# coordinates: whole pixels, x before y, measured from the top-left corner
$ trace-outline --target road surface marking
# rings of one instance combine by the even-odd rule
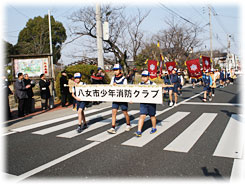
[[[45,135],[56,131],[70,127],[78,124],[78,120],[73,120],[75,121],[72,121],[64,123],[54,126],[48,128],[42,129],[38,131],[32,132],[32,134]],[[106,116],[111,114],[111,108],[110,110],[97,114],[87,117],[86,120],[88,122],[93,119],[94,119]]]
[[[184,131],[168,145],[162,150],[165,150],[179,152],[188,152],[196,142],[199,138],[204,132],[212,122],[217,115],[217,113],[204,113],[196,120]]]
[[[68,138],[72,138],[85,133],[101,127],[108,125],[109,122],[110,124],[112,120],[110,117],[109,119],[103,120],[99,122],[97,122],[91,125],[89,125],[89,127],[81,132],[82,133],[77,133],[77,130],[73,130],[59,135],[57,135],[57,137]],[[139,113],[139,111],[133,110],[128,112],[129,116]],[[117,119],[118,121],[125,118],[124,114],[121,114],[117,116]]]
[[[220,106],[240,106],[243,104],[231,103],[213,103],[205,102],[207,103],[203,102],[185,102],[181,104],[194,105],[205,105]]]
[[[10,131],[17,132],[21,132],[29,130],[40,127],[47,125],[54,124],[52,123],[57,123],[57,122],[66,120],[77,117],[78,115],[76,114],[78,113],[74,114],[58,118],[45,121],[29,125],[18,128],[15,128]],[[92,109],[88,111],[85,110],[85,114],[89,114],[97,111],[99,110],[97,109]],[[105,109],[109,107],[104,107],[106,108],[102,108]],[[98,109],[100,110],[101,110],[103,109]]]
[[[134,137],[122,143],[122,145],[132,146],[141,147],[142,147],[151,141],[165,131],[174,125],[189,114],[191,112],[177,112],[175,113],[159,123],[156,127],[157,128],[157,132],[154,134],[150,134],[151,128],[149,128],[145,131],[142,133],[142,137],[138,138],[139,137]]]
[[[214,156],[224,157],[233,158],[242,158],[243,141],[242,136],[244,137],[242,132],[243,128],[244,125],[242,123],[240,118],[242,118],[237,114],[232,114],[226,127],[218,144],[213,155]]]
[[[85,151],[99,144],[99,142],[93,142],[76,150],[69,153],[54,160],[49,162],[34,169],[22,174],[17,177],[17,180],[20,181],[25,179],[40,172],[53,166],[68,159]]]

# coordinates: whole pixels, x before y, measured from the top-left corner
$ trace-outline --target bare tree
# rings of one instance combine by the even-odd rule
[[[138,14],[131,18],[127,18],[124,12],[125,7],[111,7],[110,4],[102,7],[101,13],[102,15],[102,21],[109,21],[109,28],[110,34],[108,40],[104,40],[104,53],[113,53],[115,57],[117,62],[126,67],[127,71],[129,70],[126,60],[127,54],[128,53],[134,58],[141,45],[142,37],[143,39],[143,34],[140,30],[140,26],[145,18],[148,16],[149,12],[143,15],[141,13],[138,9]],[[91,40],[90,49],[93,51],[97,51],[96,46],[96,15],[94,7],[85,7],[74,13],[68,18],[73,22],[73,26],[70,29],[71,34],[77,38],[88,36]]]
[[[193,48],[197,48],[201,46],[202,42],[198,37],[201,32],[201,29],[197,26],[193,25],[189,25],[177,23],[176,23],[173,18],[172,20],[167,19],[166,22],[169,27],[168,29],[159,31],[159,33],[153,37],[153,40],[155,40],[155,42],[159,41],[163,51],[163,54],[169,58],[167,59],[174,61],[181,62],[183,63],[188,56],[189,58],[191,51],[192,53]]]

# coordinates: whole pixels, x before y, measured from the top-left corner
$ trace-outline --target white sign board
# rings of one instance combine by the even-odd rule
[[[15,74],[17,78],[18,73],[28,74],[30,78],[31,77],[39,77],[43,72],[46,76],[50,73],[49,72],[48,58],[35,58],[31,59],[14,59],[14,64]]]
[[[80,101],[103,101],[124,102],[143,103],[162,104],[163,101],[162,96],[162,86],[144,85],[115,85],[117,86],[109,85],[84,85],[75,88],[76,90],[76,96],[82,100]]]

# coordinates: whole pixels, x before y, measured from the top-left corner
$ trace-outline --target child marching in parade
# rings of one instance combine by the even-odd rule
[[[106,131],[111,134],[115,134],[116,132],[116,128],[115,130],[116,124],[116,115],[119,108],[120,107],[123,112],[123,113],[125,116],[127,126],[126,127],[126,131],[130,131],[131,127],[130,123],[130,119],[128,113],[128,103],[126,102],[112,102],[112,128]],[[125,85],[127,84],[127,80],[123,75],[122,71],[122,67],[118,64],[115,64],[113,68],[115,76],[112,77],[110,85]]]
[[[152,125],[152,129],[150,133],[151,134],[155,133],[157,132],[156,125],[156,116],[155,118],[156,110],[156,104],[141,103],[140,106],[140,117],[138,123],[138,131],[134,133],[137,137],[141,137],[142,133],[142,128],[144,124],[144,121],[147,115],[149,115],[151,119]],[[138,85],[156,85],[155,83],[149,80],[149,77],[150,75],[148,71],[143,71],[142,74],[142,82]]]
[[[178,75],[179,82],[178,91],[178,95],[182,96],[182,88],[184,84],[184,78],[183,78],[181,70],[179,69],[177,73]]]
[[[87,124],[85,118],[84,111],[86,104],[86,102],[82,101],[81,100],[81,99],[76,96],[76,89],[75,91],[76,86],[83,85],[85,85],[85,83],[81,81],[81,79],[82,75],[79,73],[75,73],[74,75],[74,79],[75,85],[72,89],[72,96],[77,102],[78,119],[78,125],[77,132],[79,133],[83,132],[81,131],[87,128]],[[83,122],[83,128],[82,125],[82,120]]]
[[[177,74],[176,75],[177,70],[175,67],[172,71],[172,75],[171,73],[170,78],[171,84],[175,85],[174,86],[169,88],[169,100],[170,98],[169,106],[172,107],[172,106],[177,104],[178,95],[177,97],[178,92],[178,88],[180,81]],[[174,92],[174,98],[175,102],[173,104],[173,99],[172,95]]]
[[[209,101],[212,101],[211,91],[211,87],[210,87],[212,84],[212,79],[209,74],[209,72],[210,71],[206,70],[204,75],[203,76],[203,83],[204,89],[203,87],[204,93],[203,103],[204,102],[208,101],[207,100],[207,93],[209,96]]]

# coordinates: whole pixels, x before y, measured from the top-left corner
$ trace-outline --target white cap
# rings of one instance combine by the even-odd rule
[[[141,75],[144,76],[149,76],[149,74],[150,76],[149,71],[145,71],[147,70],[143,71]]]
[[[122,68],[120,64],[115,64],[113,68],[113,70],[121,70]]]
[[[172,69],[176,71],[177,71],[177,68]]]
[[[75,73],[74,76],[74,78],[81,78],[82,77],[81,73]]]
[[[177,72],[180,73],[181,73],[180,69],[179,68]]]
[[[206,70],[205,73],[208,73],[209,71],[210,70]]]

